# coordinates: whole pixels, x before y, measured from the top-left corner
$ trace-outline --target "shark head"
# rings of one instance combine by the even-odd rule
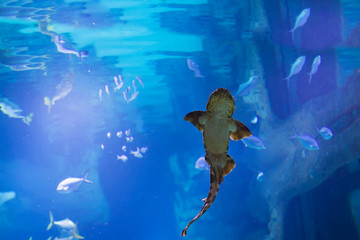
[[[233,115],[235,107],[235,102],[229,90],[223,88],[219,88],[216,90],[211,94],[207,103],[206,110],[210,113],[223,114],[229,117]]]

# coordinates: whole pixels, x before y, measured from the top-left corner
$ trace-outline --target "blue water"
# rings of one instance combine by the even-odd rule
[[[181,239],[181,231],[200,210],[209,189],[209,169],[195,169],[196,160],[205,155],[201,133],[191,124],[182,119],[187,113],[197,110],[205,111],[209,95],[219,87],[228,89],[235,98],[236,109],[233,118],[243,122],[260,141],[259,145],[230,140],[229,153],[236,163],[236,168],[225,177],[215,201],[206,213],[189,227],[186,239],[359,239],[360,220],[359,189],[360,166],[359,111],[360,23],[360,4],[357,0],[245,1],[178,0],[130,1],[117,0],[77,1],[4,0],[0,4],[0,239],[40,239],[73,237],[56,226],[47,231],[50,210],[56,221],[68,218],[77,224],[79,234],[87,239]],[[56,187],[67,177],[80,178],[86,173],[92,184],[83,183],[71,193],[60,193]],[[293,40],[290,33],[302,9],[311,8],[310,17],[295,31]],[[307,56],[304,65],[289,80],[289,87],[285,79],[299,56]],[[328,126],[335,134],[328,140],[323,140],[316,130]],[[322,60],[309,85],[309,76],[314,58],[320,54]],[[255,75],[259,79],[245,92],[239,95],[239,87]],[[319,144],[319,150],[312,150],[308,142],[299,140],[306,134]],[[126,160],[117,159],[126,155]]]

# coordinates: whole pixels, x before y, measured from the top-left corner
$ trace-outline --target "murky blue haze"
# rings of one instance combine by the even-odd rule
[[[225,177],[215,201],[204,215],[188,228],[186,239],[240,239],[245,240],[272,239],[311,240],[360,239],[360,93],[360,3],[356,0],[282,0],[278,1],[256,0],[164,0],[132,1],[113,0],[79,1],[1,0],[0,8],[0,239],[73,239],[73,237],[98,240],[105,239],[182,239],[181,231],[200,210],[209,190],[209,168],[201,157],[205,156],[201,132],[183,118],[187,113],[198,110],[205,111],[209,95],[218,88],[227,88],[235,98],[236,109],[233,118],[243,122],[255,137],[230,142],[228,154],[237,162],[234,170]]]

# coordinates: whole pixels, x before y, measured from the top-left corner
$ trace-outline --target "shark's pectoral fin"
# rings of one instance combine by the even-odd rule
[[[235,119],[234,118],[230,126],[230,138],[235,141],[237,141],[243,138],[244,138],[248,137],[252,135],[251,131],[241,122]]]
[[[185,120],[193,124],[199,131],[203,132],[205,128],[205,124],[207,121],[207,113],[204,111],[194,111],[189,113],[184,117],[184,121]]]

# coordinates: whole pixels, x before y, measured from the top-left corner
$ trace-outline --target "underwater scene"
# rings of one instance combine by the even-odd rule
[[[360,0],[65,0],[0,0],[0,239],[33,240],[183,239],[200,240],[360,240]]]

